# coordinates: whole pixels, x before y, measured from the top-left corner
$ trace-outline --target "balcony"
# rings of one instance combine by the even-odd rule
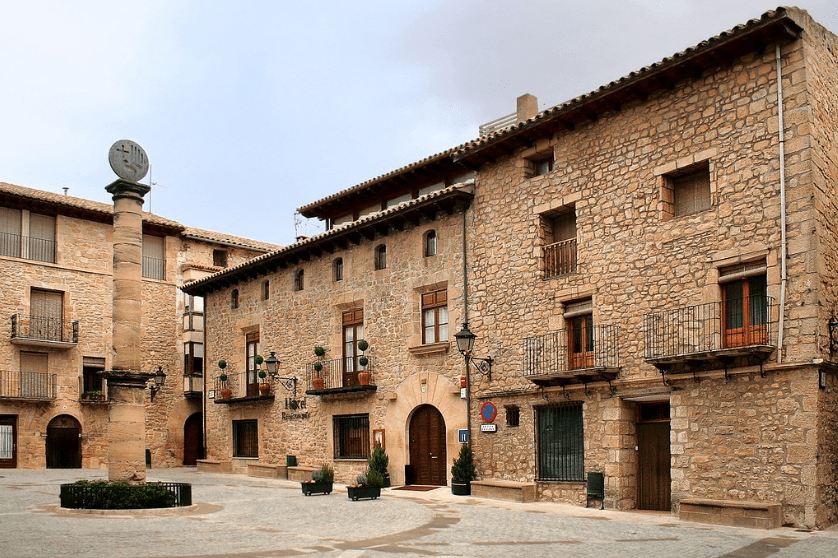
[[[577,242],[576,238],[572,238],[544,246],[544,255],[545,277],[548,278],[575,273],[577,269]]]
[[[610,325],[588,327],[584,334],[589,338],[582,343],[572,339],[569,330],[560,330],[543,335],[524,339],[524,376],[532,382],[541,386],[551,386],[598,381],[612,381],[618,374],[620,369],[619,344],[619,327]]]
[[[17,235],[8,233],[0,233],[0,256],[7,256],[49,263],[55,263],[55,250],[56,246],[55,241],[51,240]]]
[[[202,374],[183,374],[183,391],[184,397],[188,399],[195,398],[201,398],[203,395],[203,391],[204,379]]]
[[[359,392],[376,391],[377,387],[374,382],[374,357],[365,357],[369,360],[364,367],[360,364],[361,357],[348,357],[337,359],[327,360],[318,362],[323,365],[321,371],[315,369],[316,362],[306,364],[306,395],[324,395]]]
[[[261,382],[248,386],[246,382],[246,373],[241,373],[235,374],[227,372],[228,379],[224,384],[216,377],[214,381],[215,399],[214,404],[234,404],[247,402],[270,401],[274,401],[275,397],[271,387],[266,393],[259,392],[259,385],[263,384],[270,386],[270,382]],[[225,390],[230,390],[228,394],[230,396],[225,398]]]
[[[14,344],[45,347],[60,349],[69,349],[75,347],[78,343],[78,321],[65,321],[58,318],[38,316],[28,316],[20,314],[11,315],[11,342]]]
[[[56,398],[56,374],[32,372],[0,371],[0,399],[14,399],[34,401],[49,401]]]
[[[668,310],[644,315],[645,360],[665,372],[675,364],[684,363],[694,368],[704,361],[721,363],[726,367],[736,357],[750,357],[762,362],[776,349],[777,306],[773,298],[760,295]]]

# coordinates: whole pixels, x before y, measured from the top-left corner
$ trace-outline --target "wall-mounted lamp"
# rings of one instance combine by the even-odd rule
[[[148,386],[150,394],[150,401],[153,402],[155,394],[161,390],[165,382],[166,375],[163,371],[162,366],[158,366],[158,368],[153,378],[149,380]]]
[[[275,356],[275,352],[271,351],[270,356],[263,360],[269,375],[273,381],[278,382],[288,391],[293,391],[294,395],[294,398],[296,398],[298,380],[296,376],[290,377],[283,377],[279,376],[279,367],[280,363],[279,359]]]
[[[482,374],[486,376],[489,382],[491,382],[491,374],[493,361],[492,357],[480,358],[472,356],[472,351],[476,337],[468,328],[468,323],[464,323],[462,330],[454,335],[457,345],[458,350],[465,358],[467,369],[470,362],[474,363],[476,369]]]

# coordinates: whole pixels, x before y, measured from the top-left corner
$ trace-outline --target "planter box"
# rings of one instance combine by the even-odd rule
[[[309,496],[313,494],[331,494],[333,487],[333,482],[301,482],[301,486],[302,492],[305,496]]]
[[[471,494],[471,490],[470,481],[462,481],[452,480],[451,483],[452,494],[455,495],[467,496]]]
[[[361,486],[357,487],[347,486],[348,496],[351,500],[356,501],[361,498],[377,499],[381,493],[381,487],[377,486]]]

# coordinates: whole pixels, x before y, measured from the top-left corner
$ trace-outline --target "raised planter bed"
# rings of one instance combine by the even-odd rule
[[[313,494],[331,494],[333,487],[333,482],[301,482],[301,486],[302,492],[305,496],[309,496]]]
[[[377,486],[370,486],[366,485],[357,487],[347,486],[348,496],[351,500],[356,501],[363,498],[376,499],[381,496],[381,487]]]

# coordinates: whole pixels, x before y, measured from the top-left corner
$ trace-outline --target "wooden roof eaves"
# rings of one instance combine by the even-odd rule
[[[647,97],[660,88],[673,89],[678,81],[688,77],[700,77],[707,69],[719,66],[721,60],[729,65],[738,57],[748,52],[756,51],[761,52],[770,44],[795,40],[802,29],[785,10],[781,8],[730,32],[723,33],[698,45],[601,87],[590,93],[544,111],[535,117],[494,135],[483,137],[467,144],[452,154],[452,160],[473,168],[495,159],[501,154],[516,150],[531,143],[533,133],[541,129],[541,138],[545,132],[555,128],[550,124],[558,118],[578,125],[585,121],[596,119],[602,111],[617,110],[624,104],[634,98]]]
[[[353,225],[341,227],[270,253],[259,256],[235,267],[226,269],[215,274],[183,285],[180,289],[189,294],[203,296],[229,287],[244,281],[251,280],[267,275],[279,268],[284,269],[296,266],[300,263],[321,256],[324,250],[333,253],[329,248],[335,246],[345,249],[352,244],[359,245],[365,240],[372,242],[376,237],[392,230],[403,230],[405,222],[418,224],[423,217],[433,221],[440,210],[449,215],[458,210],[464,210],[469,206],[475,194],[469,189],[451,188],[446,192],[429,194],[425,200],[407,203],[404,207],[396,207],[368,217]]]

